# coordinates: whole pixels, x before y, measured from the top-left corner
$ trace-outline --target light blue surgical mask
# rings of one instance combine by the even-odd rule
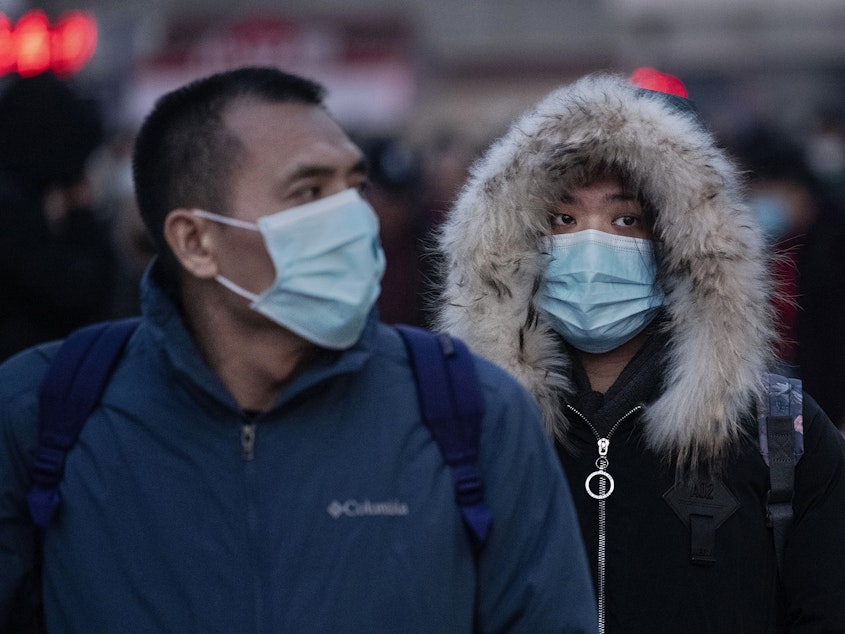
[[[385,267],[385,257],[378,238],[378,219],[370,205],[352,188],[340,193],[260,218],[256,224],[200,210],[193,210],[196,215],[218,222],[260,232],[275,268],[276,276],[272,285],[259,295],[250,292],[221,275],[215,276],[218,282],[235,293],[251,301],[251,308],[314,344],[331,349],[348,349],[359,339],[371,311],[380,293],[380,283]]]
[[[544,276],[544,282],[538,294],[538,306],[545,315],[553,329],[575,348],[589,353],[603,353],[614,349],[630,340],[644,329],[653,319],[665,300],[663,294],[655,285],[656,267],[651,240],[614,235],[596,230],[583,230],[573,233],[551,236],[551,259]]]
[[[783,196],[776,194],[761,194],[752,197],[749,201],[750,205],[770,242],[774,242],[786,235],[791,227],[792,220],[788,200]]]

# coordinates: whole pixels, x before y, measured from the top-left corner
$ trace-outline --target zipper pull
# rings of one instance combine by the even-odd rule
[[[252,461],[254,458],[254,449],[256,434],[256,427],[255,423],[247,423],[242,426],[240,435],[241,445],[241,456],[244,461]]]
[[[610,442],[608,438],[600,438],[598,441],[598,451],[600,457],[606,457],[608,450],[609,446],[609,442]]]
[[[611,495],[615,487],[615,483],[612,477],[606,470],[609,464],[607,457],[610,442],[608,438],[599,438],[597,442],[599,456],[595,462],[597,470],[591,473],[587,478],[585,482],[585,487],[588,494],[596,500],[603,500]],[[594,491],[591,485],[592,480],[598,477],[598,492]]]

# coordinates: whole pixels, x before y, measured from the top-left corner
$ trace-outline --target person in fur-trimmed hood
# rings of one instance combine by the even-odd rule
[[[741,174],[705,128],[676,79],[655,72],[659,82],[678,85],[673,96],[657,90],[637,75],[594,74],[555,91],[520,119],[476,164],[439,234],[445,280],[437,312],[437,328],[463,338],[473,349],[510,371],[536,397],[572,487],[596,582],[600,629],[609,632],[696,632],[845,631],[845,444],[825,414],[806,393],[794,421],[797,432],[803,424],[804,453],[794,470],[794,515],[783,554],[781,573],[766,510],[770,474],[757,441],[756,402],[765,395],[764,376],[772,360],[774,333],[764,235],[745,202]]]

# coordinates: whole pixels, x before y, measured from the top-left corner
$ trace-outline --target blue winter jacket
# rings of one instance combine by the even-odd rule
[[[596,610],[586,559],[567,484],[529,396],[503,371],[479,359],[476,364],[487,410],[481,438],[481,469],[494,522],[490,538],[476,562],[456,504],[450,472],[420,416],[409,361],[398,333],[372,319],[357,346],[345,352],[325,352],[283,391],[272,408],[256,415],[246,414],[204,362],[174,307],[149,276],[144,283],[144,320],[134,334],[97,410],[89,419],[67,461],[59,515],[44,536],[43,603],[49,632],[272,632],[594,632]],[[37,432],[37,391],[57,346],[49,344],[24,352],[0,366],[0,631],[8,631],[32,602],[37,538],[25,505]]]

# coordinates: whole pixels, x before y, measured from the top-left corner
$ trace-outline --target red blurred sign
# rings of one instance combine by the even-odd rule
[[[22,76],[33,76],[50,70],[59,76],[71,75],[81,70],[94,54],[97,41],[97,25],[93,17],[83,12],[74,11],[65,13],[52,26],[43,10],[33,10],[25,13],[13,27],[7,16],[0,14],[0,75],[15,72]]]

